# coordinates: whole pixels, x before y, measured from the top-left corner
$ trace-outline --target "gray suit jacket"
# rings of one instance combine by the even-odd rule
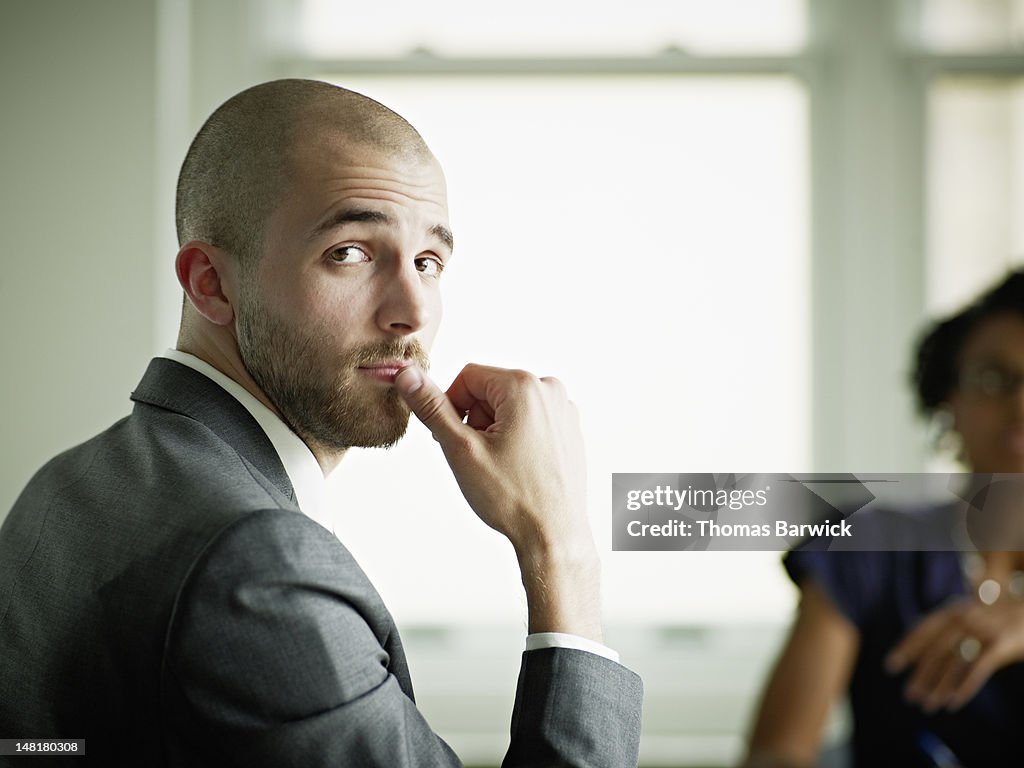
[[[235,399],[201,374],[168,359],[154,359],[134,394],[134,412],[95,438],[53,459],[30,481],[0,530],[0,738],[86,738],[87,761],[104,766],[457,766],[457,758],[419,715],[398,631],[376,591],[344,545],[297,509],[288,477],[264,431]],[[624,766],[637,764],[641,691],[639,678],[620,665],[578,650],[548,649],[524,653],[505,766]]]

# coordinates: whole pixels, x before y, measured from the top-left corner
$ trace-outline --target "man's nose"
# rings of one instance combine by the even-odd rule
[[[379,307],[377,322],[381,329],[393,334],[404,335],[414,333],[422,329],[429,321],[429,306],[427,300],[427,288],[422,277],[414,263],[405,263],[399,264],[386,276],[382,299]]]

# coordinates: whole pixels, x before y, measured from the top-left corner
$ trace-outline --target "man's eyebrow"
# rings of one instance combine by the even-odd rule
[[[382,211],[371,209],[358,209],[346,208],[337,211],[324,218],[307,234],[307,240],[311,241],[332,230],[350,223],[372,223],[387,226],[394,224],[394,219]],[[453,235],[448,227],[441,224],[436,224],[427,231],[439,240],[451,251],[454,246]]]
[[[443,242],[447,247],[449,251],[452,251],[454,247],[454,243],[453,236],[449,228],[439,224],[432,227],[428,232]]]
[[[307,239],[311,241],[334,229],[350,223],[361,223],[366,222],[380,224],[387,226],[393,224],[393,219],[387,214],[381,211],[370,209],[358,209],[346,208],[334,212],[323,219],[308,233]]]

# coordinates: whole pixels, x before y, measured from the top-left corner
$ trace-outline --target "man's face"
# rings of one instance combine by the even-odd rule
[[[329,450],[392,445],[404,434],[410,413],[392,385],[398,367],[414,362],[424,367],[441,317],[440,273],[451,254],[445,182],[436,160],[402,159],[362,145],[354,145],[324,131],[298,138],[289,164],[290,178],[281,203],[266,222],[263,257],[241,275],[236,311],[236,332],[241,357],[250,374],[301,438]]]

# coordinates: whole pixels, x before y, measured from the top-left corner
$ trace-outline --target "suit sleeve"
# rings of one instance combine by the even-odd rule
[[[170,765],[287,767],[350,766],[459,766],[458,758],[430,728],[401,684],[386,648],[395,648],[392,623],[377,593],[345,548],[323,528],[297,513],[276,510],[251,514],[222,532],[197,561],[178,598],[166,640],[162,698],[169,715],[166,742]],[[622,746],[618,731],[631,731],[620,721],[613,739],[606,734],[610,714],[603,712],[620,682],[634,699],[631,707],[618,705],[626,723],[639,716],[638,680],[628,670],[598,657],[596,668],[584,652],[548,649],[525,654],[514,713],[512,743],[505,767],[550,765],[635,766],[636,744]],[[594,717],[588,720],[580,711],[594,709]]]
[[[590,768],[617,768],[637,765],[639,745],[642,686],[639,676],[617,663],[584,650],[549,648],[524,653],[512,719],[512,741],[502,768],[548,766],[586,766]]]

